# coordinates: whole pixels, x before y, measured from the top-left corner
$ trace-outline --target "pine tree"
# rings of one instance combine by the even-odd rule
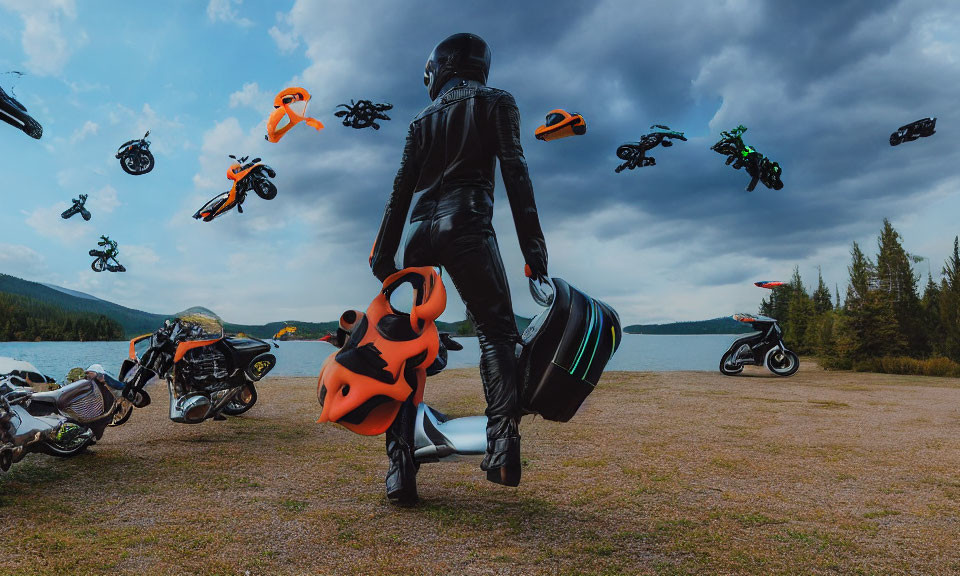
[[[822,314],[833,309],[833,305],[831,301],[831,296],[823,280],[821,268],[818,265],[818,285],[812,297],[814,310],[816,314]]]
[[[889,300],[896,317],[898,329],[907,343],[909,353],[914,356],[926,356],[929,352],[926,334],[922,325],[920,301],[917,291],[918,279],[914,274],[910,257],[902,247],[901,238],[888,219],[884,219],[883,229],[878,239],[878,253],[876,265],[877,285],[883,297]]]
[[[956,361],[960,361],[960,244],[955,236],[953,252],[951,256],[944,265],[941,283],[940,298],[940,329],[942,336],[941,345],[943,354]]]
[[[944,339],[940,314],[941,289],[933,280],[932,276],[928,271],[928,281],[925,287],[923,297],[921,301],[922,315],[922,320],[926,328],[931,351],[935,355],[940,355],[944,354],[942,343]]]
[[[806,332],[813,310],[813,306],[809,296],[806,292],[799,272],[799,268],[795,267],[792,277],[789,283],[790,296],[786,319],[783,323],[784,339],[800,351],[807,352],[804,348]]]

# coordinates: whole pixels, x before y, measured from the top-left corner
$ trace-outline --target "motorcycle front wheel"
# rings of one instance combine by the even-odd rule
[[[249,383],[223,408],[222,412],[227,415],[236,416],[243,414],[254,406],[257,400],[257,393],[254,383]]]
[[[102,258],[98,258],[92,262],[91,265],[92,270],[96,272],[100,272],[104,271],[106,267],[106,261]]]
[[[785,377],[790,376],[797,372],[799,365],[799,360],[797,355],[791,351],[785,350],[781,350],[776,348],[771,350],[767,357],[767,367],[776,375]]]
[[[724,354],[720,362],[719,368],[721,373],[728,376],[735,376],[740,374],[743,370],[743,364],[732,364],[728,365],[729,360],[736,354],[736,351],[732,351]]]
[[[151,172],[155,165],[155,159],[151,152],[142,152],[139,156],[139,170],[138,174],[142,175]]]
[[[271,181],[264,179],[257,179],[254,184],[254,187],[256,194],[265,200],[270,200],[276,197],[278,191],[276,186]]]

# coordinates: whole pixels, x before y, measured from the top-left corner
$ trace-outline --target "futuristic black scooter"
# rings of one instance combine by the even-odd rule
[[[746,365],[766,366],[770,371],[779,376],[791,376],[799,369],[799,359],[795,353],[787,349],[782,340],[782,331],[776,319],[761,315],[735,314],[734,319],[751,325],[757,331],[735,340],[721,359],[719,369],[722,374],[732,376],[740,374]]]
[[[17,100],[0,88],[0,119],[13,126],[35,139],[41,139],[43,132],[42,126],[27,113],[27,109]]]

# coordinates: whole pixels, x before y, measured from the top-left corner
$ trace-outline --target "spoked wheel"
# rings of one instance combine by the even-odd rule
[[[151,172],[155,165],[155,159],[151,152],[141,152],[139,156],[139,169],[138,174],[142,175]]]
[[[75,424],[68,423],[63,425],[58,433],[56,438],[42,442],[40,445],[40,451],[50,455],[62,458],[69,458],[81,453],[93,442],[93,431]]]
[[[733,357],[736,355],[737,351],[732,351],[724,354],[720,362],[719,368],[721,373],[728,376],[735,376],[740,374],[743,370],[743,366],[744,365],[732,362]]]
[[[799,360],[797,355],[791,351],[774,348],[767,354],[767,367],[775,374],[779,376],[790,376],[797,372],[799,365]]]
[[[103,272],[106,268],[106,263],[104,258],[100,257],[95,260],[91,263],[91,268],[96,272]]]
[[[139,157],[135,154],[126,154],[121,157],[121,167],[126,173],[137,176],[139,168]]]
[[[254,406],[257,400],[257,392],[254,384],[249,383],[223,408],[222,412],[228,415],[237,416],[244,413]]]

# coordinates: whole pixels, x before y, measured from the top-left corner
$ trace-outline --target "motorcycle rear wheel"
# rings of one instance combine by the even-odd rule
[[[75,456],[81,453],[94,442],[92,430],[85,429],[79,435],[70,440],[63,441],[49,440],[41,442],[39,446],[39,451],[52,456],[63,458],[67,458]]]
[[[228,415],[235,416],[241,415],[253,407],[257,401],[257,393],[255,385],[249,382],[222,410],[223,413]]]
[[[793,375],[799,368],[799,360],[797,355],[791,351],[785,350],[780,354],[778,354],[779,350],[773,348],[767,356],[767,366],[770,371],[779,376],[785,377]]]
[[[112,420],[107,426],[114,427],[121,426],[129,420],[133,412],[133,406],[128,405],[126,406],[121,406],[115,414]]]

